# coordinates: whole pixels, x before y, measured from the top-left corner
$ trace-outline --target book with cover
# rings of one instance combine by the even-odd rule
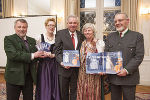
[[[76,67],[80,67],[79,54],[79,50],[63,50],[63,62],[64,66]]]
[[[94,53],[88,53],[86,59],[86,73],[91,74],[103,72],[104,73],[111,74],[115,74],[123,68],[122,64],[123,66],[122,52],[118,51],[120,52],[110,52]]]
[[[40,42],[40,43],[36,45],[36,48],[40,51],[44,51],[49,52],[50,50],[51,44],[46,42]]]

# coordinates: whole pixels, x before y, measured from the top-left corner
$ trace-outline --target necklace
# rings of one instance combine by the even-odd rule
[[[54,39],[54,35],[53,37],[47,37],[48,40],[51,41]]]
[[[47,39],[50,41],[52,41],[54,38],[54,34],[50,35],[52,36],[47,35]]]

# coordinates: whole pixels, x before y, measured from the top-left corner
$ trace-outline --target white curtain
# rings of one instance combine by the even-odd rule
[[[75,15],[79,17],[80,16],[79,9],[80,11],[79,6],[79,0],[65,0],[65,8],[64,12],[65,18],[66,20],[67,16],[71,15]],[[65,22],[66,22],[66,21],[65,20]]]
[[[127,14],[130,20],[129,27],[129,29],[136,31],[138,31],[138,16],[139,12],[138,14],[139,10],[138,12],[139,8],[139,5],[138,7],[139,3],[139,0],[121,0],[121,11]]]
[[[15,1],[11,0],[2,0],[2,16],[3,18],[8,17],[14,16],[13,15],[13,10],[14,12],[13,3]]]

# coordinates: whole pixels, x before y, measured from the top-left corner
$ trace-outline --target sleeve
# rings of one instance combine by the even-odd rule
[[[126,69],[129,73],[130,74],[131,74],[136,71],[143,60],[144,56],[144,42],[143,35],[142,34],[138,34],[136,40],[136,45],[135,50],[136,48],[135,53],[135,55],[133,56],[125,67]]]
[[[96,47],[99,53],[100,52],[104,52],[105,44],[103,40],[98,40],[96,43]]]
[[[56,59],[58,63],[61,63],[63,60],[63,44],[61,38],[61,34],[63,33],[59,32],[56,34],[55,43],[55,48],[54,46],[55,52],[54,50],[56,58]]]
[[[110,33],[105,40],[105,45],[104,50],[105,52],[109,52],[109,43]]]
[[[34,39],[36,39],[36,44],[39,44],[41,41],[41,35],[40,35]]]
[[[86,56],[85,53],[84,42],[82,42],[80,50],[80,59],[81,65],[84,61]]]
[[[17,42],[14,41],[16,40],[10,39],[10,38],[6,36],[4,39],[4,49],[8,60],[9,59],[13,61],[20,62],[30,63],[31,61],[31,53],[29,53],[25,52],[22,48],[23,47],[18,45],[20,44]]]

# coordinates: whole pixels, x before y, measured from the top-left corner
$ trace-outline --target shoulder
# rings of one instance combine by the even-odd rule
[[[76,32],[79,37],[80,37],[82,41],[86,39],[85,38],[84,34],[81,34],[83,33],[77,30]]]
[[[83,35],[80,31],[76,30],[77,35],[83,36]]]
[[[15,34],[10,35],[4,36],[7,37],[12,38],[18,36]]]
[[[57,34],[61,34],[69,31],[68,30],[68,29],[64,29],[57,31],[57,32],[56,36]]]
[[[96,39],[98,40],[95,42],[104,43],[104,41],[100,39]]]
[[[12,34],[12,35],[5,36],[5,39],[12,39],[13,40],[18,37],[16,34]]]
[[[76,30],[77,35],[78,34],[82,34],[80,31]]]
[[[36,41],[34,38],[27,36],[27,39],[34,42]]]
[[[55,38],[56,40],[60,40],[60,39],[65,37],[66,35],[67,32],[68,34],[68,30],[67,29],[63,29],[56,32],[58,33],[55,34]]]
[[[96,44],[98,44],[102,46],[105,46],[105,44],[103,40],[97,39]]]
[[[27,38],[31,40],[36,40],[34,38],[27,36]]]
[[[128,38],[129,37],[133,39],[139,40],[143,40],[144,36],[143,38],[143,34],[138,32],[129,30],[128,34]]]
[[[36,41],[41,41],[41,37],[42,35],[45,36],[43,34],[39,34],[41,35],[36,35],[38,36],[34,37]]]
[[[118,35],[118,34],[117,30],[116,32],[109,33],[107,37],[112,37],[110,36]]]
[[[130,30],[129,29],[129,33],[131,33],[133,35],[137,35],[142,36],[143,34],[142,33]]]

